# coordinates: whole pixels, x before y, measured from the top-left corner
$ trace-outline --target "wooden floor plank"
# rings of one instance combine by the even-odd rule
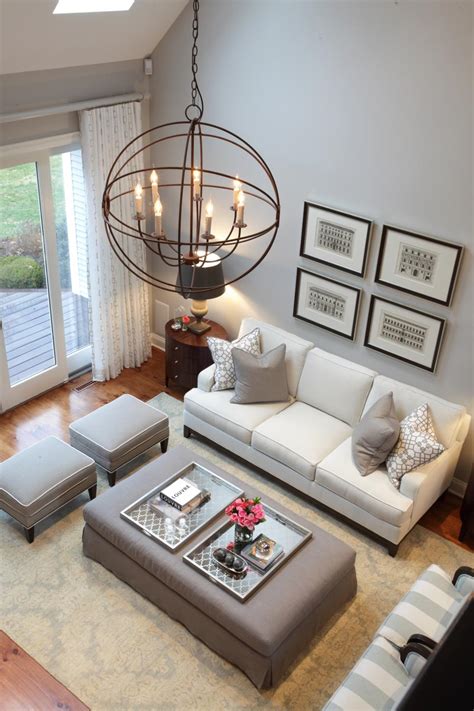
[[[89,707],[84,704],[69,690],[55,678],[4,632],[0,630],[0,711],[45,711],[63,709],[70,711],[90,711]]]

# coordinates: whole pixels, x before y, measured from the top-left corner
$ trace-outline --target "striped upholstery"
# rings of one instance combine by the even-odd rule
[[[418,579],[409,591],[389,615],[376,633],[400,646],[405,644],[411,634],[420,633],[439,641],[461,607],[464,597],[452,584],[448,575],[439,567],[432,564]]]
[[[439,566],[431,565],[418,579],[409,591],[389,615],[379,629],[374,640],[327,704],[322,711],[386,711],[396,708],[413,678],[422,667],[424,662],[419,659],[408,658],[402,664],[397,646],[403,646],[412,634],[420,633],[439,641],[460,609],[467,595],[474,589],[474,578],[464,575],[460,576],[455,587],[446,573]]]
[[[398,650],[382,637],[376,637],[322,711],[388,711],[395,707],[404,694],[405,690],[412,680],[400,659]]]

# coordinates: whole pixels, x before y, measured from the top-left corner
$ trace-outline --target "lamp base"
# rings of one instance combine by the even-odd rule
[[[197,335],[201,335],[205,333],[211,329],[211,326],[207,323],[206,323],[201,320],[196,320],[188,325],[188,330]]]

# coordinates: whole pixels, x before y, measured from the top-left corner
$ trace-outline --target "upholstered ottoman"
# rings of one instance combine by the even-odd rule
[[[175,447],[164,456],[153,459],[116,487],[107,491],[84,508],[83,550],[85,555],[97,561],[186,627],[190,632],[223,657],[240,668],[258,688],[274,686],[285,676],[290,666],[308,646],[317,631],[356,594],[355,551],[343,542],[306,520],[299,517],[265,495],[263,503],[276,509],[312,532],[312,538],[249,599],[242,603],[185,562],[183,557],[216,527],[226,521],[224,512],[173,553],[121,517],[121,511],[194,461],[245,491],[246,496],[256,496],[259,491],[184,447]]]
[[[95,461],[54,436],[50,436],[13,456],[0,464],[0,508],[17,520],[24,527],[28,542],[32,543],[34,539],[34,525],[67,503],[87,488],[91,499],[95,498],[97,485]]]
[[[154,445],[160,443],[162,452],[166,452],[169,436],[169,424],[167,415],[131,395],[125,394],[72,423],[69,428],[71,445],[94,459],[98,465],[107,471],[110,486],[115,486],[117,470]]]

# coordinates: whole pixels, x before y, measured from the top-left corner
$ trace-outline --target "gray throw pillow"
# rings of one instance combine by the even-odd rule
[[[393,399],[393,393],[390,392],[380,398],[367,412],[353,430],[352,439],[352,455],[354,463],[361,475],[365,476],[373,472],[384,462],[398,440],[400,429],[400,423],[396,415]]]
[[[235,393],[230,402],[240,404],[288,401],[289,397],[285,361],[286,345],[282,344],[261,355],[254,355],[239,348],[232,348],[232,355],[236,376]]]

